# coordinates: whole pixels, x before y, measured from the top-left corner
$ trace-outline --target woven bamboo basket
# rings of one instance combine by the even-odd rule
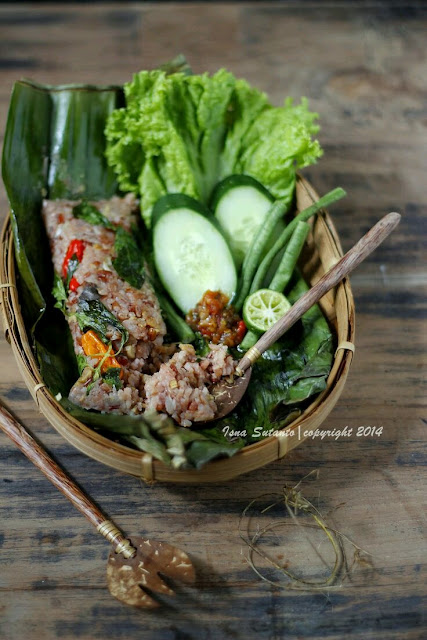
[[[151,456],[117,443],[101,435],[68,414],[55,399],[44,384],[26,332],[20,308],[16,279],[14,245],[9,216],[2,230],[1,243],[2,251],[0,269],[0,301],[5,335],[12,348],[20,371],[29,390],[43,415],[64,438],[83,453],[101,462],[125,473],[140,477],[147,482],[159,481],[182,483],[223,482],[282,458],[304,440],[304,433],[320,426],[331,411],[343,390],[352,360],[355,328],[354,305],[350,284],[347,278],[322,298],[320,305],[336,336],[337,349],[326,387],[296,420],[283,428],[283,437],[272,436],[246,447],[230,458],[214,460],[200,470],[174,470]],[[300,266],[306,281],[313,284],[343,255],[338,235],[328,213],[322,209],[314,219]],[[299,175],[297,183],[297,209],[302,210],[319,198],[312,186]]]

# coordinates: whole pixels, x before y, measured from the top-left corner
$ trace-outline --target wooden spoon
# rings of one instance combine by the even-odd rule
[[[374,251],[397,226],[401,218],[400,213],[392,212],[385,216],[377,223],[310,289],[290,308],[288,312],[267,331],[263,334],[254,346],[250,348],[239,362],[236,370],[237,376],[232,383],[223,380],[210,389],[215,401],[217,408],[213,421],[225,416],[233,410],[240,401],[248,386],[252,371],[252,366],[266,350],[280,338],[298,320],[331,289],[360,264],[368,255]]]
[[[155,608],[161,604],[148,593],[153,592],[166,595],[173,595],[174,591],[161,579],[160,574],[175,580],[190,584],[195,581],[194,568],[189,558],[183,551],[169,544],[135,536],[129,539],[115,526],[83,492],[34,439],[13,417],[5,408],[0,405],[0,427],[26,456],[71,502],[96,528],[113,546],[109,556],[107,567],[107,580],[109,589],[112,595],[126,604],[143,608]]]

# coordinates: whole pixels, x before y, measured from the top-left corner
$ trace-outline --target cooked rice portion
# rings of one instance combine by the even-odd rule
[[[94,225],[73,216],[73,208],[78,202],[66,200],[49,201],[45,199],[42,213],[50,242],[55,270],[60,275],[65,256],[72,240],[84,240],[84,250],[82,258],[73,276],[80,285],[73,291],[69,291],[66,307],[76,355],[84,355],[82,344],[82,333],[75,316],[80,296],[88,288],[95,292],[100,301],[122,324],[129,331],[129,338],[117,359],[122,368],[123,389],[117,390],[100,379],[94,382],[88,373],[99,364],[96,358],[87,358],[88,368],[71,389],[70,400],[86,408],[118,413],[141,412],[143,396],[143,373],[158,371],[160,364],[171,354],[171,348],[163,347],[163,340],[166,330],[157,299],[150,285],[146,280],[139,291],[120,278],[113,267],[115,232],[100,225]],[[128,232],[137,221],[136,200],[132,194],[122,198],[114,197],[108,201],[97,202],[96,206],[109,221],[121,226]],[[111,327],[106,335],[112,344],[113,351],[117,353],[121,335],[117,329]]]
[[[183,426],[190,426],[193,421],[203,421],[213,417],[216,407],[207,386],[234,372],[235,365],[225,346],[211,344],[209,354],[200,360],[191,345],[180,345],[180,351],[176,353],[176,344],[163,345],[166,329],[155,293],[146,278],[139,290],[120,278],[113,265],[115,232],[100,225],[94,225],[73,216],[73,208],[78,202],[67,200],[44,200],[42,213],[50,242],[55,271],[61,276],[65,256],[73,240],[82,240],[84,244],[83,255],[74,274],[77,286],[67,294],[66,308],[76,356],[85,356],[87,365],[70,391],[69,399],[81,407],[108,413],[141,414],[148,408],[167,413]],[[89,291],[116,317],[129,333],[129,337],[119,355],[121,332],[111,326],[106,334],[121,370],[121,389],[106,381],[94,372],[100,362],[99,358],[85,355],[82,345],[82,332],[75,316],[81,295]],[[114,197],[110,200],[94,203],[100,212],[113,223],[129,231],[137,219],[135,197],[130,194],[122,198]]]
[[[153,409],[160,412],[166,412],[180,424],[187,427],[194,421],[198,422],[212,419],[215,415],[216,407],[215,400],[208,390],[207,386],[216,382],[223,376],[229,376],[234,373],[235,365],[225,346],[210,344],[210,353],[205,357],[199,360],[192,345],[180,344],[180,350],[166,363],[161,365],[159,371],[153,375],[145,377],[146,408]]]
[[[87,385],[79,378],[70,391],[69,398],[72,402],[86,409],[92,410],[95,409],[104,413],[129,414],[139,414],[144,411],[144,407],[141,395],[141,390],[139,386],[133,386],[129,384],[129,380],[125,378],[123,388],[119,389],[110,386],[100,377],[94,384],[87,393]],[[138,383],[140,379],[138,376]]]
[[[131,335],[130,344],[136,345],[138,340],[161,346],[166,329],[157,299],[151,286],[146,281],[138,291],[119,277],[113,266],[115,232],[100,225],[92,225],[81,219],[74,218],[72,211],[77,202],[65,200],[51,201],[45,200],[43,204],[43,216],[51,246],[55,271],[60,274],[65,256],[71,241],[75,239],[84,240],[85,246],[82,260],[73,275],[80,285],[75,292],[70,292],[67,304],[68,311],[74,313],[80,296],[84,288],[91,285],[95,287],[100,297],[100,301],[116,316]],[[123,198],[114,197],[110,200],[96,203],[102,214],[112,222],[121,226],[128,231],[137,219],[135,212],[136,199],[130,194]],[[115,341],[119,336],[113,331],[108,337]]]
[[[55,271],[61,272],[63,260],[71,240],[75,238],[80,239],[95,247],[103,247],[109,252],[114,242],[114,232],[99,225],[93,225],[73,216],[73,209],[79,201],[65,200],[44,200],[42,214],[50,243]],[[112,223],[121,226],[129,232],[132,224],[136,224],[138,219],[137,210],[137,203],[134,194],[128,194],[123,198],[115,196],[108,200],[104,200],[94,203],[101,213]]]
[[[97,360],[88,358],[88,370],[84,370],[82,374],[70,390],[69,399],[74,403],[86,409],[94,409],[106,413],[129,414],[142,414],[145,410],[145,384],[144,380],[147,375],[143,371],[152,370],[157,370],[162,362],[170,357],[171,353],[175,351],[175,345],[162,345],[156,349],[156,355],[151,350],[150,357],[137,357],[126,365],[122,365],[123,376],[121,389],[113,388],[100,377],[93,385],[90,367],[95,368],[97,364]],[[139,344],[136,351],[140,353],[144,345]],[[119,361],[123,364],[123,360],[119,355]]]

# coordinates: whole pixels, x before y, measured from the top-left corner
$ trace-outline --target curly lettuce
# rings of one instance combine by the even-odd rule
[[[276,199],[283,199],[288,202],[292,199],[296,174],[296,168],[302,168],[314,163],[322,154],[319,141],[311,139],[313,135],[318,132],[319,128],[314,122],[318,115],[309,111],[307,99],[303,97],[300,104],[294,106],[292,98],[287,98],[283,107],[272,107],[263,111],[255,120],[241,141],[241,152],[234,168],[234,173],[244,173],[253,177],[266,186]]]
[[[208,204],[213,189],[218,181],[234,172],[248,174],[260,181],[276,198],[290,201],[293,196],[296,168],[312,164],[322,153],[319,143],[311,137],[319,130],[315,122],[318,115],[309,111],[306,98],[297,106],[288,98],[282,107],[273,107],[265,94],[222,68],[214,74],[189,75],[181,72],[168,74],[163,70],[142,71],[134,75],[133,80],[124,87],[126,106],[113,112],[108,119],[106,130],[107,144],[106,154],[108,162],[115,172],[121,189],[139,194],[142,214],[146,224],[150,226],[152,207],[158,198],[167,193],[184,193]]]

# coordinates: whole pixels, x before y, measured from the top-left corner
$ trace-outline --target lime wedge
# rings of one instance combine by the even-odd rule
[[[246,298],[243,308],[243,318],[247,327],[252,331],[259,333],[264,333],[272,326],[290,309],[291,305],[285,296],[278,292],[268,289],[260,289]]]

